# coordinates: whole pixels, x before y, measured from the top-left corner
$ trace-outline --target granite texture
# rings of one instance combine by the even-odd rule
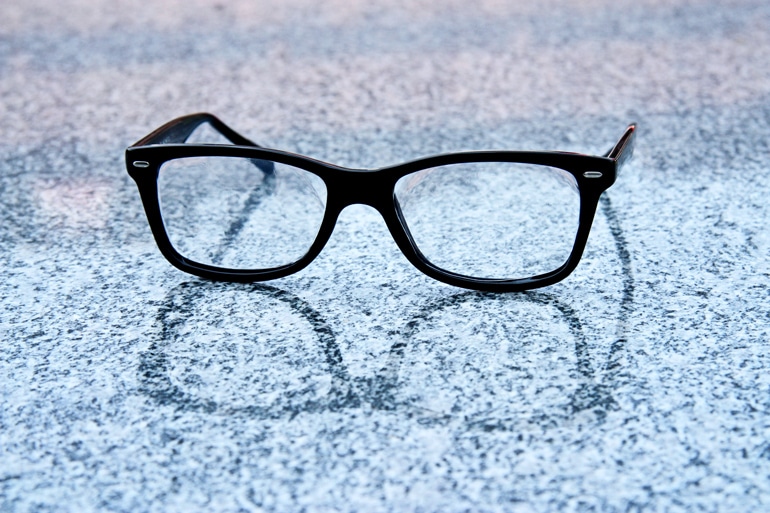
[[[770,5],[764,0],[608,0],[524,2],[337,1],[181,2],[7,0],[0,3],[0,329],[0,511],[603,511],[770,511],[770,233]],[[478,294],[437,283],[412,268],[393,243],[378,213],[359,205],[345,209],[329,244],[314,263],[297,275],[260,285],[215,284],[173,270],[157,251],[123,158],[124,148],[168,119],[208,110],[259,143],[354,167],[378,167],[429,154],[465,149],[555,149],[593,153],[605,152],[631,120],[640,124],[636,158],[601,202],[583,262],[567,281],[529,294]]]

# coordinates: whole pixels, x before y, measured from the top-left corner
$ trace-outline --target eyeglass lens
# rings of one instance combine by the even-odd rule
[[[427,260],[443,270],[475,278],[500,279],[528,278],[556,270],[566,262],[573,248],[579,221],[580,199],[574,177],[559,169],[543,166],[502,162],[476,162],[426,169],[403,177],[396,184],[396,197],[406,224],[417,246]]]
[[[191,157],[167,161],[159,170],[158,189],[163,221],[171,243],[182,256],[202,264],[231,269],[266,269],[279,267],[293,263],[306,254],[315,239],[322,222],[327,198],[326,186],[318,176],[301,169],[280,163],[236,157]]]

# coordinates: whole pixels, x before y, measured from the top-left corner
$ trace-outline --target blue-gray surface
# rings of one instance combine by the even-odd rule
[[[764,511],[770,510],[770,234],[770,4],[765,0],[609,0],[518,2],[500,0],[287,2],[4,0],[0,6],[0,222],[2,355],[0,359],[0,510],[17,511]],[[594,153],[605,151],[630,120],[640,123],[637,155],[600,206],[583,263],[567,281],[531,294],[471,294],[420,275],[400,254],[376,211],[362,206],[347,209],[320,258],[299,274],[260,286],[206,283],[171,268],[155,248],[136,190],[123,164],[123,148],[170,118],[208,110],[260,143],[353,167],[378,167],[429,154],[464,149],[556,149]]]

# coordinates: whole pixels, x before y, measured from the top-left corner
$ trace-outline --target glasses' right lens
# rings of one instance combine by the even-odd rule
[[[276,268],[296,262],[306,254],[317,236],[324,214],[327,196],[325,184],[321,178],[305,170],[271,161],[231,157],[190,157],[168,161],[159,169],[158,188],[163,221],[172,245],[184,257],[197,262],[222,268],[251,270]]]
[[[396,186],[396,198],[409,231],[417,247],[427,260],[443,270],[470,277],[488,279],[511,279],[528,278],[554,271],[566,262],[573,248],[579,223],[580,199],[574,177],[565,171],[546,166],[501,162],[476,162],[430,168],[401,177]]]

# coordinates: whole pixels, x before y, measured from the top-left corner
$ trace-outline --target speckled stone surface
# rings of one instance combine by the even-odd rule
[[[285,2],[6,0],[0,3],[0,329],[0,511],[603,511],[770,511],[770,206],[770,5],[764,0],[477,1]],[[262,285],[215,284],[173,270],[155,248],[134,184],[124,170],[123,148],[169,119],[207,110],[262,144],[349,166],[377,167],[435,153],[466,149],[555,149],[593,153],[605,152],[631,120],[640,125],[636,158],[602,201],[582,264],[565,282],[527,294],[477,294],[438,283],[414,270],[397,249],[376,211],[359,205],[344,211],[333,237],[317,261],[299,274]]]

